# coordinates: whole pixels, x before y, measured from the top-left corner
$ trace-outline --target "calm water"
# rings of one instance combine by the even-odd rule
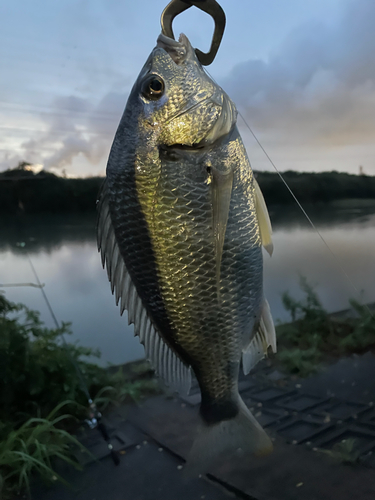
[[[122,363],[143,357],[143,348],[133,334],[133,328],[127,325],[126,312],[121,319],[110,290],[106,274],[102,268],[96,248],[94,217],[46,216],[17,218],[1,218],[0,223],[0,283],[36,282],[23,249],[18,246],[20,242],[25,242],[30,256],[42,282],[57,317],[60,321],[73,322],[73,334],[69,340],[78,340],[80,344],[100,349],[102,353],[101,363]],[[288,320],[288,315],[282,306],[281,293],[288,289],[295,297],[300,297],[299,274],[304,275],[315,286],[324,306],[331,312],[346,308],[350,297],[360,297],[349,284],[338,264],[325,247],[318,235],[312,230],[297,209],[282,209],[270,211],[274,229],[274,254],[272,258],[265,254],[264,278],[265,290],[275,320]],[[310,215],[358,290],[362,292],[362,301],[375,302],[375,209],[370,210],[347,208],[343,209],[307,207]],[[24,287],[20,288],[5,288],[8,299],[24,303],[30,308],[40,310],[42,318],[49,327],[53,324],[39,289]]]

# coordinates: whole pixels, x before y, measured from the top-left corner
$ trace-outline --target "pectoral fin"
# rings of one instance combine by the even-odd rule
[[[259,186],[257,182],[254,177],[255,197],[255,205],[256,211],[259,227],[262,245],[269,254],[272,255],[273,251],[272,232],[272,228],[266,204],[263,195]]]
[[[215,247],[216,273],[217,292],[219,302],[220,300],[220,273],[223,250],[225,235],[229,212],[232,191],[233,179],[233,171],[222,172],[211,166],[211,184],[212,202],[213,224],[214,243]]]

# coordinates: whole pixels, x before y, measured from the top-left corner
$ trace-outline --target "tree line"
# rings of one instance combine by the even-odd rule
[[[14,214],[23,211],[27,213],[64,213],[91,212],[95,211],[97,196],[103,181],[103,177],[77,178],[64,178],[45,171],[36,174],[22,165],[16,168],[0,173],[0,213]],[[375,176],[357,175],[336,172],[310,173],[301,173],[293,171],[285,171],[283,177],[301,203],[326,203],[338,200],[349,199],[375,199]],[[277,173],[257,171],[255,175],[264,195],[267,205],[285,205],[294,203],[292,196],[279,177]]]
[[[356,175],[334,171],[318,173],[311,173],[287,171],[282,173],[284,179],[293,192],[301,203],[326,203],[339,200],[348,199],[375,199],[375,176],[361,175]],[[268,205],[279,204],[292,204],[294,201],[292,196],[277,174],[272,172],[255,172],[255,175]]]

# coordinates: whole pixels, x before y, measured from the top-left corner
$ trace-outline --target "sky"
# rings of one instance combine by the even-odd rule
[[[366,174],[375,175],[375,0],[218,0],[227,15],[227,26],[219,53],[208,71],[229,95],[279,170],[359,172],[360,165]],[[14,167],[23,160],[56,173],[71,176],[104,175],[109,151],[130,90],[160,33],[160,16],[168,0],[60,0],[52,3],[42,0],[0,0],[0,16],[2,23],[0,34],[0,171]],[[193,7],[175,19],[173,26],[175,34],[185,33],[195,47],[208,51],[214,24],[208,15]],[[257,170],[274,169],[239,116],[238,123],[253,168]]]

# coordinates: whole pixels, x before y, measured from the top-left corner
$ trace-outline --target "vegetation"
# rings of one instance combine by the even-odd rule
[[[18,428],[10,430],[0,442],[0,499],[3,487],[6,496],[13,491],[21,491],[26,490],[30,495],[30,479],[33,473],[37,472],[46,482],[56,480],[65,481],[54,470],[52,466],[52,459],[57,458],[80,470],[80,465],[72,457],[72,445],[86,451],[73,436],[58,426],[73,417],[69,415],[56,415],[65,403],[57,406],[53,412],[45,418],[31,418]]]
[[[96,177],[81,179],[66,178],[58,176],[46,171],[42,171],[36,174],[30,169],[30,164],[21,161],[16,168],[0,173],[0,213],[16,213],[23,210],[27,213],[34,213],[49,212],[56,213],[91,212],[95,210],[97,196],[104,178]],[[352,199],[375,199],[375,176],[369,176],[334,172],[314,173],[302,173],[291,171],[283,172],[284,178],[302,204],[320,202],[324,203]],[[255,172],[256,176],[268,205],[287,204],[293,204],[294,200],[286,188],[281,182],[277,173],[269,172]]]
[[[345,173],[340,173],[335,171],[318,173],[307,173],[291,171],[287,171],[282,174],[286,182],[302,204],[318,202],[323,203],[347,199],[374,199],[375,195],[375,176],[357,175]],[[290,204],[294,203],[293,199],[289,192],[282,184],[277,173],[267,172],[256,172],[256,178],[261,188],[267,204]]]
[[[50,212],[48,213],[94,212],[98,193],[104,178],[94,177],[82,179],[73,179],[60,177],[46,171],[42,171],[36,174],[28,169],[28,163],[22,162],[17,168],[0,173],[0,213],[8,213],[12,214],[22,211],[30,213]]]
[[[42,411],[43,415],[47,415],[62,401],[71,400],[85,406],[86,402],[85,395],[82,390],[78,376],[72,365],[72,359],[80,367],[87,385],[92,393],[96,393],[99,388],[109,384],[109,378],[107,372],[96,365],[82,360],[83,356],[99,356],[99,354],[90,349],[70,344],[64,345],[61,341],[61,334],[71,334],[69,324],[64,324],[58,329],[48,329],[40,322],[39,313],[30,310],[23,305],[10,303],[4,296],[0,294],[0,419],[4,420],[10,415],[17,415],[23,421],[22,415],[33,416],[38,416],[38,411]]]
[[[78,421],[86,417],[87,401],[81,381],[72,363],[79,367],[85,383],[98,406],[101,410],[110,404],[130,400],[137,400],[143,395],[157,390],[154,380],[149,379],[149,371],[144,368],[134,374],[131,368],[106,370],[89,361],[89,357],[98,357],[98,352],[69,343],[65,344],[61,342],[61,334],[71,334],[69,324],[63,324],[59,329],[48,329],[42,323],[37,312],[30,310],[23,305],[10,302],[0,293],[0,483],[4,483],[4,495],[15,489],[28,488],[31,473],[35,471],[48,480],[61,479],[53,470],[51,460],[55,457],[77,466],[72,458],[71,444],[78,446],[78,442],[66,431],[76,429]]]
[[[316,371],[318,364],[325,359],[355,352],[360,353],[375,347],[375,318],[368,308],[353,300],[349,301],[356,315],[352,318],[342,319],[330,316],[324,309],[315,291],[305,278],[301,276],[300,285],[304,295],[302,300],[295,300],[288,292],[284,292],[282,299],[285,309],[290,313],[292,322],[278,327],[279,351],[277,358],[287,371],[303,377]]]

